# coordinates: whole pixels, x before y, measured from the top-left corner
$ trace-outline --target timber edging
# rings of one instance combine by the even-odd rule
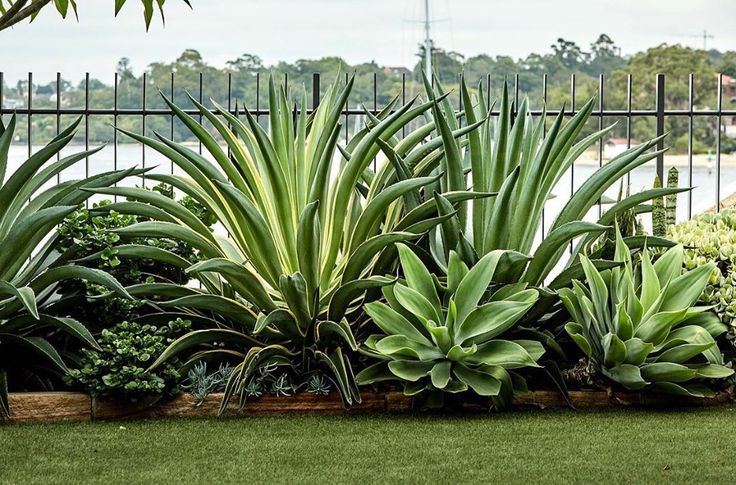
[[[163,400],[142,399],[135,401],[125,401],[95,398],[83,393],[67,392],[26,392],[9,394],[10,418],[0,419],[0,423],[113,420],[176,417],[214,417],[218,415],[222,393],[214,393],[208,396],[200,403],[191,394],[181,394],[171,399]],[[338,395],[334,393],[324,397],[302,392],[292,396],[278,396],[268,395],[249,400],[243,408],[239,409],[236,402],[230,403],[223,416],[265,416],[299,414],[352,414],[409,412],[412,408],[412,398],[400,392],[363,392],[361,403],[345,409]],[[576,409],[636,406],[677,408],[691,406],[698,407],[724,405],[732,402],[731,395],[725,392],[718,393],[715,397],[703,399],[657,394],[604,391],[569,391],[569,398]],[[532,391],[514,398],[514,408],[526,408],[551,409],[568,407],[567,401],[557,391]],[[468,410],[483,411],[483,406],[469,405]]]

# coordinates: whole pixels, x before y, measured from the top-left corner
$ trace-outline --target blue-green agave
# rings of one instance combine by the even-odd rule
[[[714,379],[720,379],[733,375],[733,370],[724,366],[724,361],[714,338],[725,332],[726,328],[710,310],[709,306],[695,306],[714,268],[713,262],[682,273],[684,250],[681,244],[670,248],[653,263],[651,253],[644,247],[637,265],[631,258],[630,251],[621,238],[617,236],[615,259],[621,265],[611,269],[597,270],[586,256],[580,256],[585,276],[585,284],[575,280],[572,287],[559,290],[559,294],[572,319],[564,328],[585,354],[596,371],[630,390],[650,390],[699,397],[713,396],[713,391],[706,385]]]
[[[498,277],[507,252],[502,250],[491,251],[469,270],[454,250],[449,255],[447,281],[441,282],[433,277],[419,258],[405,245],[397,244],[405,280],[383,290],[388,303],[374,302],[366,304],[366,311],[383,334],[371,335],[365,342],[364,353],[381,361],[358,373],[357,379],[361,385],[387,380],[403,381],[405,394],[414,395],[427,391],[458,393],[470,389],[481,396],[490,396],[499,407],[510,405],[514,392],[526,389],[524,378],[513,371],[527,367],[538,367],[537,362],[545,350],[537,340],[505,340],[501,338],[537,301],[538,291],[523,284],[493,285],[494,277]]]

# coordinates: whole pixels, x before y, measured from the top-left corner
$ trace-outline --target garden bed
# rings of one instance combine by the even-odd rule
[[[93,398],[86,394],[69,392],[29,392],[10,394],[11,416],[0,423],[109,420],[172,417],[217,417],[222,394],[218,393],[209,395],[200,405],[191,394],[183,394],[168,400],[142,400],[135,402],[117,401]],[[362,403],[345,410],[337,393],[322,397],[307,393],[301,393],[294,396],[265,396],[251,400],[240,410],[234,401],[224,414],[228,416],[256,416],[306,414],[379,413],[394,413],[407,412],[412,409],[412,399],[399,392],[363,392]],[[586,390],[569,392],[571,404],[578,409],[635,406],[658,407],[716,406],[732,403],[732,395],[723,391],[712,398],[704,399],[646,393],[593,391]],[[514,406],[522,408],[563,408],[569,406],[559,392],[541,390],[514,397]],[[484,411],[488,408],[475,404],[470,404],[465,407],[470,412]]]

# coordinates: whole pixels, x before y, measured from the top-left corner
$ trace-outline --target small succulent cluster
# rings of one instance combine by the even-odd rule
[[[193,395],[198,401],[197,406],[201,404],[209,394],[223,391],[228,378],[232,372],[233,368],[230,364],[226,362],[221,364],[217,370],[213,372],[208,372],[206,362],[199,362],[188,372],[187,379],[182,385],[182,389]]]
[[[82,349],[79,368],[69,370],[67,380],[69,384],[79,387],[96,396],[123,396],[128,397],[149,394],[160,394],[173,395],[178,393],[178,383],[181,377],[177,369],[180,362],[175,359],[152,371],[146,371],[151,363],[177,338],[191,329],[191,322],[177,318],[166,325],[158,326],[133,322],[122,322],[109,329],[104,329],[97,340],[99,349]]]
[[[320,396],[327,396],[330,392],[331,388],[329,380],[323,375],[319,374],[314,374],[307,380],[306,385],[306,392]]]
[[[330,380],[322,374],[318,373],[313,374],[305,381],[300,384],[294,382],[292,377],[287,372],[277,373],[278,366],[273,365],[269,365],[260,368],[254,376],[249,381],[245,389],[247,397],[258,398],[265,394],[271,394],[277,396],[290,396],[302,389],[309,393],[321,396],[325,396],[329,395],[331,388]]]
[[[286,373],[276,374],[277,366],[273,365],[269,365],[260,368],[256,374],[249,381],[245,389],[245,393],[247,397],[252,397],[256,398],[269,393],[278,396],[288,396],[292,395],[295,389],[293,386],[289,377]]]
[[[729,327],[728,337],[736,346],[736,265],[736,210],[729,209],[717,214],[702,214],[688,221],[669,227],[668,236],[673,240],[686,246],[684,268],[690,270],[713,262],[716,266],[700,299],[701,304],[712,305],[720,320]]]

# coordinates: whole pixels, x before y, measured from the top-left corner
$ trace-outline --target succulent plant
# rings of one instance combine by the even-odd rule
[[[232,372],[233,368],[228,362],[220,364],[218,370],[213,372],[208,372],[206,362],[200,361],[195,364],[188,374],[186,382],[181,386],[183,390],[187,391],[197,399],[197,405],[200,405],[208,395],[214,392],[219,392],[223,390],[226,382]]]
[[[357,374],[358,383],[368,384],[385,380],[403,381],[405,395],[416,395],[426,391],[457,393],[471,389],[480,396],[489,396],[498,407],[509,406],[515,390],[525,389],[524,379],[513,371],[525,367],[538,367],[537,362],[544,352],[543,344],[529,340],[506,340],[499,338],[516,324],[538,299],[538,290],[526,288],[526,284],[497,285],[491,288],[494,276],[498,277],[503,258],[508,252],[503,250],[490,251],[469,270],[454,250],[449,255],[447,283],[438,285],[421,260],[406,245],[397,244],[405,281],[383,289],[389,303],[373,302],[366,305],[366,311],[383,334],[372,335],[366,340],[363,352],[381,361]]]
[[[666,216],[666,222],[668,226],[676,223],[677,201],[677,193],[672,193],[665,196]],[[679,181],[679,173],[676,167],[671,167],[668,172],[667,183],[667,188],[677,188]]]
[[[731,208],[717,214],[705,214],[699,215],[690,220],[668,228],[668,238],[686,246],[684,254],[684,268],[690,270],[711,263],[715,264],[715,268],[710,275],[706,286],[699,299],[701,303],[712,306],[713,310],[728,328],[728,339],[736,345],[736,265],[736,211]]]
[[[320,396],[327,396],[330,392],[331,388],[329,380],[321,374],[313,374],[308,380],[306,384],[306,392]]]
[[[714,392],[706,385],[713,381],[733,375],[733,370],[724,366],[723,356],[720,352],[714,338],[725,331],[725,326],[720,323],[707,306],[694,306],[702,293],[715,266],[712,262],[682,273],[684,250],[681,245],[670,248],[654,263],[646,246],[642,251],[639,264],[635,265],[622,238],[618,235],[615,258],[622,266],[599,271],[587,257],[581,256],[586,283],[574,280],[573,287],[559,290],[559,294],[572,319],[564,328],[588,358],[593,368],[602,375],[630,390],[650,389],[662,392],[700,397],[712,396]]]

